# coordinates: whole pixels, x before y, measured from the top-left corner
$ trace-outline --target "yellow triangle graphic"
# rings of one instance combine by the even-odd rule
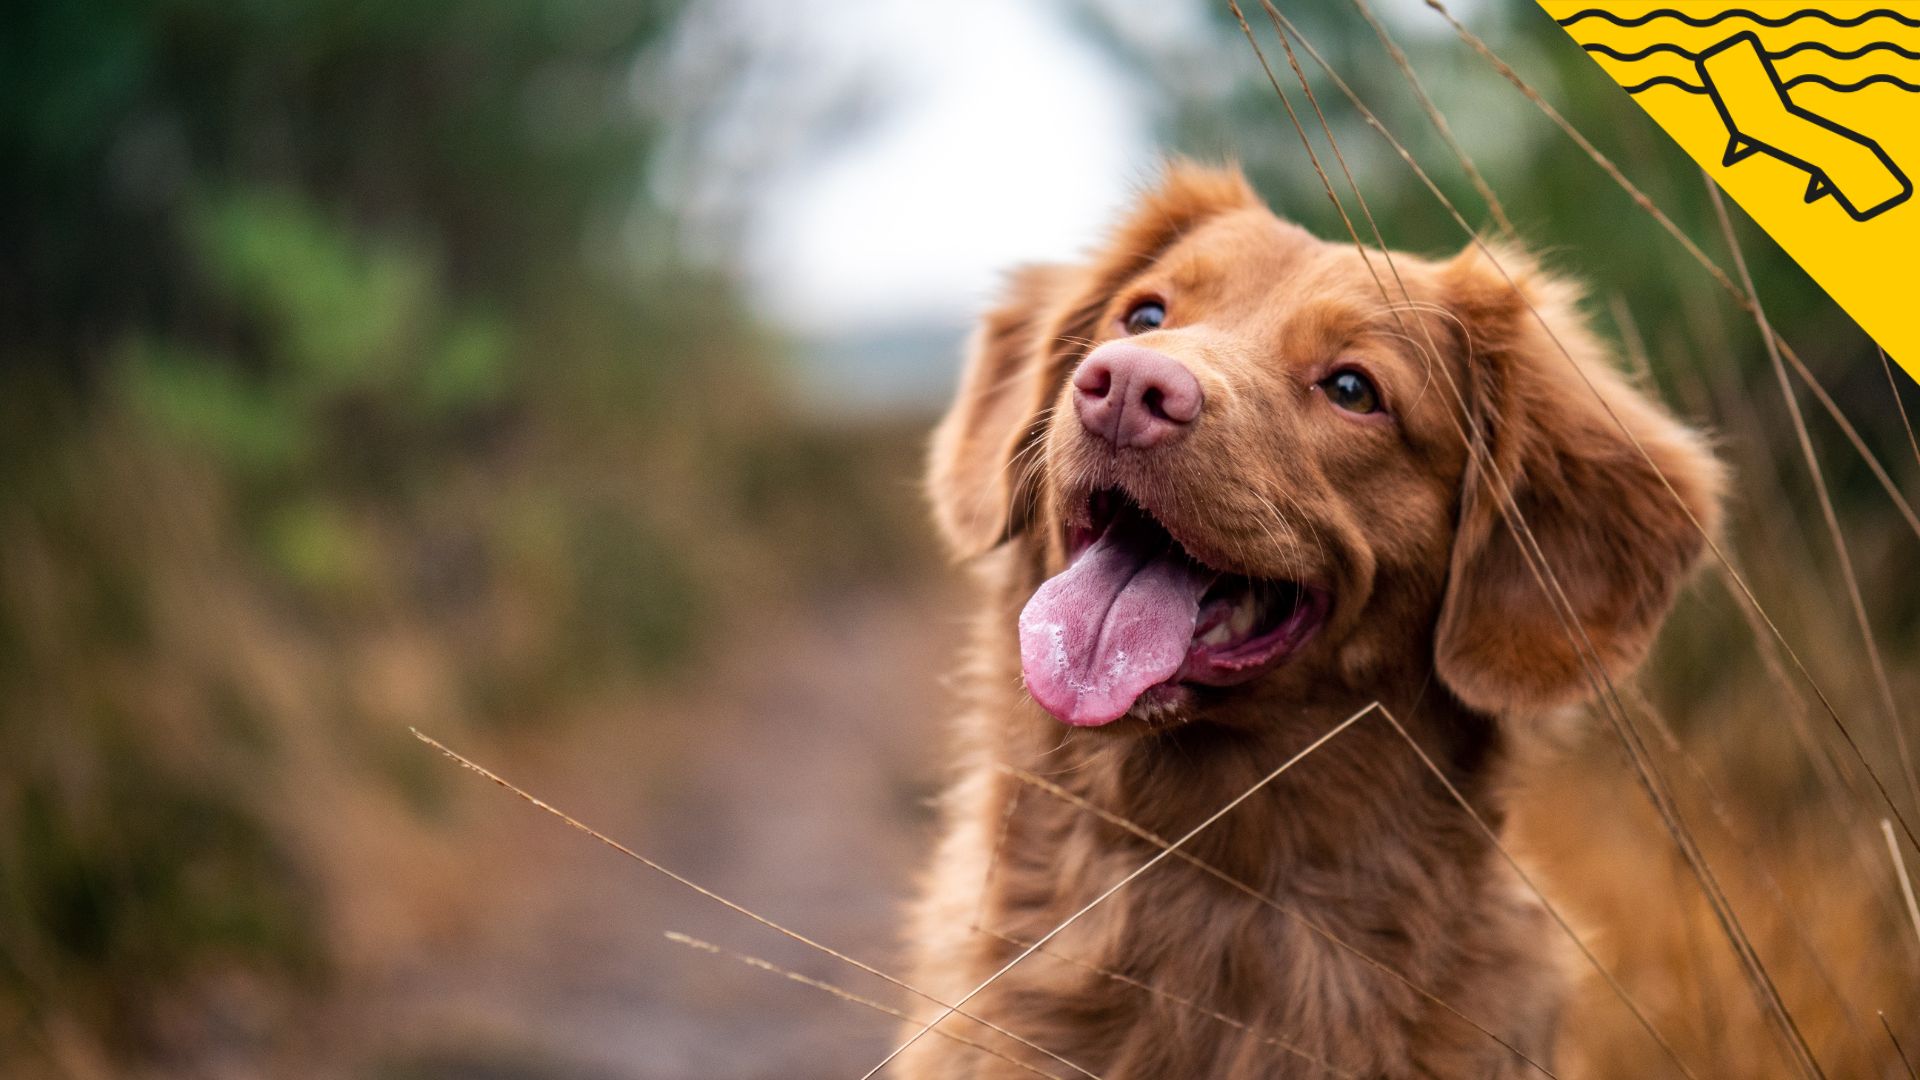
[[[1920,1],[1894,0],[1538,0],[1547,13],[1679,143],[1849,314],[1916,378],[1920,378],[1920,202],[1914,195],[1920,171]]]

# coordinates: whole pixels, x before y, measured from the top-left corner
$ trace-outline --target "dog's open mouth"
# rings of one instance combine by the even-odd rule
[[[1331,599],[1325,591],[1295,582],[1251,578],[1202,564],[1147,512],[1119,491],[1103,491],[1091,496],[1088,526],[1074,530],[1067,568],[1044,583],[1027,603],[1018,622],[1026,687],[1038,703],[1063,722],[1078,726],[1102,725],[1127,714],[1148,691],[1182,684],[1227,685],[1248,680],[1278,665],[1302,646],[1326,619]]]

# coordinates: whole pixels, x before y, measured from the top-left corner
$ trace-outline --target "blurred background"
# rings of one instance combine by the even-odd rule
[[[417,726],[704,886],[885,970],[898,970],[897,911],[928,843],[965,593],[934,550],[917,487],[922,440],[957,378],[960,339],[1007,266],[1079,252],[1168,151],[1239,159],[1279,210],[1334,238],[1345,232],[1233,11],[1204,0],[982,0],[938,7],[871,0],[143,0],[17,0],[0,17],[0,1073],[9,1077],[737,1078],[857,1075],[887,1050],[896,1020],[662,935],[679,930],[899,1005],[897,992],[730,913],[563,826],[414,741]],[[1911,820],[1920,820],[1892,737],[1920,691],[1920,532],[1888,494],[1920,490],[1915,451],[1873,344],[1736,210],[1732,218],[1768,313],[1854,428],[1852,436],[1794,381],[1845,548],[1835,548],[1788,406],[1753,323],[1581,150],[1417,0],[1281,6],[1480,231],[1502,230],[1365,16],[1399,45],[1525,242],[1592,284],[1595,320],[1675,407],[1713,430],[1739,478],[1727,549]],[[1920,960],[1862,766],[1770,637],[1711,570],[1688,596],[1642,682],[1648,739],[1768,970],[1831,1076],[1903,1076],[1887,1032],[1920,1049]],[[1700,1076],[1780,1076],[1786,1067],[1716,923],[1601,722],[1526,776],[1517,843],[1592,946]],[[1459,0],[1452,8],[1724,266],[1732,264],[1699,171],[1532,3]],[[1455,251],[1466,237],[1350,102],[1302,56],[1327,122],[1391,246]],[[1567,1075],[1667,1076],[1674,1068],[1590,971],[1566,1028]],[[1334,168],[1269,20],[1248,12],[1271,68]]]

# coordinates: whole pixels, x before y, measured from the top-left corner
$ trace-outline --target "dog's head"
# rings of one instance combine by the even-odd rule
[[[1027,689],[1046,710],[1071,725],[1101,725],[1119,719],[1256,723],[1279,703],[1368,694],[1369,685],[1430,670],[1465,704],[1489,714],[1544,710],[1585,697],[1599,675],[1619,676],[1640,660],[1716,520],[1721,471],[1699,440],[1615,372],[1577,313],[1575,291],[1511,251],[1490,259],[1477,244],[1445,263],[1322,241],[1269,213],[1236,172],[1175,165],[1085,265],[1029,267],[979,329],[957,401],[935,436],[930,482],[938,524],[961,556],[1015,543],[1034,576],[1017,628]]]

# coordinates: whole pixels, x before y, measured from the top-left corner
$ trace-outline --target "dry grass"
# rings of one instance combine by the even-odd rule
[[[689,506],[680,546],[714,582],[715,654],[673,688],[637,677],[541,690],[528,728],[473,724],[471,669],[537,670],[564,646],[553,607],[577,601],[544,556],[487,582],[481,603],[448,616],[414,612],[390,566],[370,570],[372,606],[338,636],[245,570],[217,484],[109,429],[78,449],[60,475],[96,498],[67,529],[107,547],[93,561],[143,571],[144,645],[101,646],[80,602],[102,592],[59,528],[20,512],[0,512],[0,605],[33,636],[34,693],[11,707],[40,719],[35,747],[80,802],[94,790],[95,746],[60,736],[102,711],[139,718],[139,737],[170,773],[231,785],[293,850],[333,972],[325,989],[278,994],[211,970],[165,1015],[157,1074],[245,1075],[278,1065],[435,1077],[524,1055],[528,1075],[853,1075],[882,1058],[902,1011],[930,1029],[962,1001],[903,1011],[823,976],[821,955],[894,987],[891,909],[930,826],[914,809],[938,770],[939,667],[957,631],[925,614],[956,607],[924,543],[894,543],[887,575],[864,566],[871,528],[895,536],[914,513],[915,436],[892,430],[840,459],[861,514],[780,501],[754,529],[722,528],[700,483],[698,438],[631,457],[643,477],[616,498]],[[1903,1077],[1920,1032],[1920,921],[1907,872],[1920,808],[1900,703],[1920,700],[1919,639],[1875,579],[1911,567],[1920,525],[1903,491],[1917,473],[1874,456],[1862,431],[1901,431],[1920,460],[1892,368],[1886,414],[1855,423],[1765,320],[1728,219],[1729,273],[1481,41],[1455,22],[1464,42],[1560,124],[1698,266],[1690,303],[1716,288],[1762,326],[1781,400],[1765,406],[1670,342],[1629,349],[1676,374],[1734,459],[1744,492],[1711,574],[1686,600],[1642,685],[1608,693],[1574,743],[1522,768],[1511,847],[1591,955],[1566,1026],[1560,1076]],[[408,725],[457,733],[529,775],[528,786],[615,824],[590,835],[722,903],[721,916],[676,906],[598,847],[570,847],[477,791],[422,777],[397,747]],[[34,942],[9,938],[2,959],[53,1007],[0,1018],[20,1033],[0,1050],[25,1075],[112,1076],[127,1052],[97,1036],[105,1025]],[[1299,138],[1335,134],[1301,60],[1325,62],[1280,9],[1262,0],[1288,64],[1266,70]],[[725,949],[675,930],[673,957],[654,947],[668,925],[743,944],[757,923],[805,952],[722,977],[708,967]],[[1386,244],[1336,141],[1334,161],[1313,160],[1356,245]],[[1507,215],[1397,48],[1390,53],[1496,221]],[[1477,233],[1395,135],[1337,78],[1344,101],[1411,166],[1470,242]],[[854,611],[775,567],[803,544],[831,582],[875,609]],[[1859,462],[1887,498],[1870,506],[1833,499],[1824,475]],[[454,479],[453,515],[522,504],[470,476]],[[1792,423],[1804,475],[1783,473],[1766,451],[1781,407]],[[234,1035],[209,1019],[236,999],[257,1002],[225,1060],[195,1054]],[[1831,429],[1801,416],[1800,393],[1812,393]],[[652,1034],[644,1046],[620,1040],[635,1021]],[[1355,7],[1391,50],[1386,30],[1358,0]],[[538,489],[552,478],[536,472],[508,483]]]

